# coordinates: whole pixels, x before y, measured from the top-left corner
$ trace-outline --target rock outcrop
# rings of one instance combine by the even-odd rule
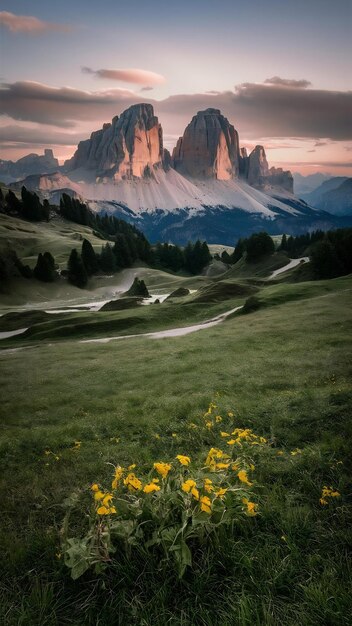
[[[269,186],[292,193],[293,193],[293,178],[290,171],[285,171],[281,168],[276,168],[272,167],[269,169],[264,147],[258,144],[248,157],[244,148],[241,150],[240,167],[240,172],[250,185],[257,188],[264,189]]]
[[[173,152],[172,159],[173,168],[185,176],[197,179],[212,178],[220,180],[228,180],[237,176],[239,172],[239,152],[238,133],[218,109],[209,108],[204,111],[199,111],[192,119],[190,123],[186,128],[182,137],[180,137]]]
[[[70,160],[65,162],[65,170],[69,172],[81,168],[88,170],[94,170],[98,181],[104,181],[104,179],[112,179],[118,181],[124,179],[139,178],[152,175],[154,165],[161,165],[163,158],[163,149],[162,128],[154,114],[152,104],[138,104],[132,106],[122,113],[120,117],[115,116],[110,124],[104,124],[103,128],[91,134],[90,139],[80,142],[74,156]]]

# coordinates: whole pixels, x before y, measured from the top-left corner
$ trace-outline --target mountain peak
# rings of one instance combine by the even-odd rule
[[[163,147],[162,130],[157,118],[154,114],[153,105],[146,103],[139,103],[129,107],[119,116],[114,117],[111,124],[104,124],[101,130],[92,133],[90,139],[80,143],[73,157],[65,163],[65,170],[70,171],[80,168],[96,171],[97,180],[113,179],[117,181],[125,178],[142,177],[151,171],[154,166],[162,163],[163,153]]]
[[[239,169],[239,156],[238,133],[218,109],[209,108],[197,113],[186,128],[182,137],[180,137],[173,152],[173,165],[176,170],[185,175],[194,178],[213,178],[221,180],[227,180],[237,176]]]

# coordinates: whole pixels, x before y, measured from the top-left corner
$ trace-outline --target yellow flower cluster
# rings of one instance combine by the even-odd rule
[[[142,482],[137,478],[133,472],[130,472],[123,481],[125,486],[127,486],[128,490],[132,493],[139,491],[142,489]]]
[[[332,489],[334,488],[330,486],[323,486],[322,491],[322,493],[320,499],[320,504],[324,506],[329,504],[327,498],[336,498],[341,496],[340,492],[336,490]]]
[[[182,455],[177,455],[176,458],[179,462],[180,464],[184,466],[188,466],[191,461],[190,457]]]
[[[208,454],[205,462],[206,466],[208,466],[210,470],[214,471],[219,470],[228,469],[230,462],[230,457],[221,450],[217,448],[211,448]]]
[[[170,464],[162,462],[155,462],[153,466],[156,471],[157,471],[159,475],[161,475],[163,479],[165,479],[170,471],[172,466]]]
[[[249,516],[253,516],[257,515],[257,511],[258,505],[250,501],[246,498],[242,498],[243,505],[244,504],[245,504],[247,508],[247,513]]]
[[[250,443],[252,445],[258,445],[267,443],[267,440],[263,437],[257,435],[253,433],[251,429],[248,428],[246,429],[237,428],[231,433],[232,437],[227,443],[229,445],[237,445],[242,446],[244,442]],[[225,437],[225,433],[221,435]]]
[[[93,491],[94,495],[94,499],[97,503],[98,506],[97,511],[97,515],[103,515],[116,514],[116,508],[110,504],[114,496],[109,492],[105,493],[100,490],[98,485],[96,483],[91,486],[91,490]]]

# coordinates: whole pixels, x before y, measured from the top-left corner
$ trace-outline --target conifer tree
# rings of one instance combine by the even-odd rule
[[[72,249],[69,257],[67,271],[68,269],[68,279],[70,283],[78,287],[82,288],[86,286],[88,280],[88,276],[85,268],[81,258],[76,249]]]
[[[84,265],[87,272],[88,276],[90,276],[97,272],[99,268],[99,264],[97,256],[92,245],[88,239],[84,239],[82,245],[81,255],[82,261]]]

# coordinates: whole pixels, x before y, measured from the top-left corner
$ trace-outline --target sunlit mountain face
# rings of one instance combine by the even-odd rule
[[[192,3],[181,0],[175,6],[152,0],[146,9],[141,0],[131,3],[118,3],[108,0],[100,4],[64,1],[54,4],[38,0],[31,9],[24,0],[13,0],[0,11],[2,57],[0,111],[0,146],[2,159],[15,161],[31,153],[43,154],[45,149],[52,149],[60,164],[72,157],[78,143],[88,138],[92,132],[134,104],[142,103],[151,104],[163,128],[163,147],[172,152],[190,120],[199,111],[218,108],[240,134],[242,144],[249,153],[258,145],[264,145],[270,166],[308,175],[318,172],[348,177],[351,170],[352,141],[351,120],[352,97],[348,83],[349,75],[351,6],[349,0],[341,0],[333,5],[322,0],[297,1],[292,5],[279,5],[276,0],[270,0],[264,5],[258,0],[239,6],[231,1]]]

